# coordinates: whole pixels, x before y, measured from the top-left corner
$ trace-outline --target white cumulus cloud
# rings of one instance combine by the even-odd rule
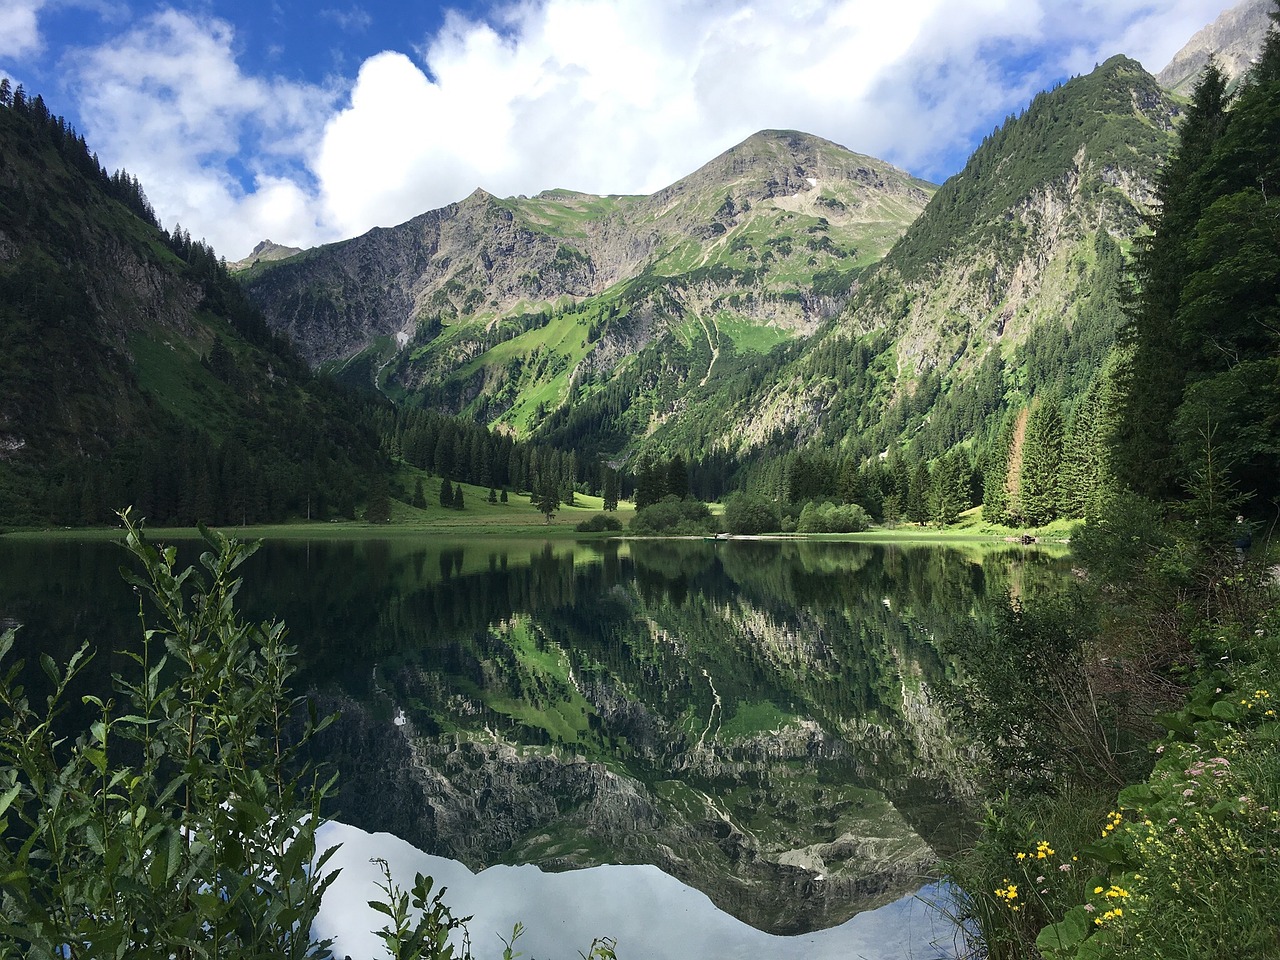
[[[246,75],[235,61],[234,30],[224,21],[167,10],[134,25],[102,46],[70,53],[66,58],[90,143],[109,166],[123,166],[139,178],[166,226],[181,223],[195,237],[207,238],[219,252],[249,250],[249,237],[270,235],[281,242],[312,242],[322,232],[305,159],[314,151],[325,119],[333,109],[334,92],[307,85]]]
[[[0,7],[0,58],[6,59],[26,57],[40,51],[43,43],[39,30],[38,13],[48,0],[6,0]]]
[[[222,20],[167,9],[101,45],[67,57],[88,136],[102,156],[138,174],[166,224],[176,220],[234,258],[263,237],[304,246],[399,222],[465,196],[478,186],[502,196],[565,187],[603,193],[649,192],[668,184],[760,128],[800,128],[938,179],[952,172],[975,142],[1006,114],[1020,110],[1034,93],[1117,52],[1129,53],[1157,71],[1190,35],[1221,12],[1226,0],[1083,0],[1069,5],[1043,0],[901,0],[889,6],[851,0],[706,0],[520,0],[482,15],[450,13],[437,33],[366,59],[355,77],[323,87],[245,72],[238,62],[233,26]]]

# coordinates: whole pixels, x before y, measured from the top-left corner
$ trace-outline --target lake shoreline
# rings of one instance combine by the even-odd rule
[[[986,532],[967,528],[881,527],[850,534],[814,534],[776,533],[712,537],[703,535],[645,536],[606,531],[594,533],[580,532],[569,522],[501,525],[481,527],[465,524],[373,524],[360,521],[307,522],[237,526],[211,525],[212,529],[243,539],[285,540],[373,540],[410,538],[434,535],[471,539],[618,541],[633,540],[693,540],[893,544],[898,543],[981,543],[1042,546],[1066,546],[1070,537],[1036,535],[1034,531]],[[124,539],[123,527],[14,528],[0,531],[0,536],[18,540],[103,540]],[[155,538],[198,539],[197,527],[157,527],[146,527],[148,535]]]

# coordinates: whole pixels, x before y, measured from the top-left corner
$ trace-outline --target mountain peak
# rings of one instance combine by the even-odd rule
[[[886,194],[900,195],[922,208],[935,187],[879,159],[858,153],[829,140],[796,130],[766,129],[757,132],[722,153],[691,174],[654,195],[653,199],[660,207],[710,188],[716,189],[718,204],[727,190],[740,200],[757,201],[803,194],[823,189],[826,184]]]
[[[1271,24],[1269,13],[1272,7],[1270,0],[1246,0],[1225,11],[1212,23],[1199,30],[1156,76],[1162,86],[1181,94],[1189,94],[1212,55],[1230,83],[1238,81],[1250,68],[1260,52]]]
[[[264,239],[258,243],[246,258],[227,265],[232,272],[245,270],[260,262],[283,260],[302,252],[301,248],[277,244],[269,239]]]

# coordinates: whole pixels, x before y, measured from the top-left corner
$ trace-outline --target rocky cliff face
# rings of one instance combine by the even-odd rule
[[[403,345],[415,334],[419,323],[505,308],[522,301],[537,300],[554,276],[557,294],[584,296],[591,290],[594,268],[590,261],[554,237],[518,225],[511,211],[487,193],[479,191],[463,201],[418,217],[396,228],[378,228],[359,238],[313,250],[249,278],[246,286],[276,329],[286,332],[309,361],[343,360],[384,337]]]
[[[301,341],[312,362],[343,361],[349,379],[375,383],[387,393],[574,448],[590,459],[652,447],[743,454],[783,436],[790,442],[844,442],[854,426],[829,413],[873,401],[850,400],[832,368],[857,345],[877,344],[875,404],[895,403],[926,373],[960,383],[995,350],[1008,357],[1037,330],[1072,330],[1097,287],[1115,288],[1111,261],[1141,228],[1158,165],[1171,145],[1178,106],[1140,64],[1118,57],[1036,100],[987,139],[963,170],[938,191],[885,164],[795,131],[762,131],[680,181],[648,197],[596,197],[562,191],[504,201],[481,195],[398,227],[304,255],[250,276],[248,288],[275,323]],[[798,345],[782,356],[769,350],[787,342]],[[748,371],[764,355],[763,374]]]
[[[1271,23],[1269,14],[1275,8],[1271,0],[1245,0],[1221,14],[1216,20],[1199,31],[1189,41],[1157,75],[1159,82],[1168,89],[1183,95],[1189,95],[1210,57],[1214,57],[1229,81],[1236,82],[1248,71],[1259,54]]]

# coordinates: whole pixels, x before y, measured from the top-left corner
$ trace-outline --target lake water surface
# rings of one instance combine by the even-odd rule
[[[939,688],[960,668],[944,655],[944,642],[958,630],[980,630],[1009,598],[1058,588],[1066,579],[1067,559],[1024,549],[748,541],[515,542],[373,539],[268,542],[244,568],[243,608],[250,616],[285,620],[319,706],[343,713],[317,746],[316,759],[337,764],[343,786],[333,812],[353,849],[348,874],[375,854],[443,874],[481,926],[473,935],[483,957],[517,918],[531,931],[521,944],[536,956],[576,956],[597,933],[618,937],[621,957],[805,956],[951,956],[952,932],[931,927],[908,897],[933,881],[937,858],[953,848],[966,829],[964,799],[975,793],[973,750],[953,731]],[[139,633],[137,600],[118,574],[127,554],[113,543],[0,539],[0,620],[22,624],[18,647],[64,658],[86,639],[107,652],[131,645]],[[104,653],[94,664],[98,684],[124,663]]]

